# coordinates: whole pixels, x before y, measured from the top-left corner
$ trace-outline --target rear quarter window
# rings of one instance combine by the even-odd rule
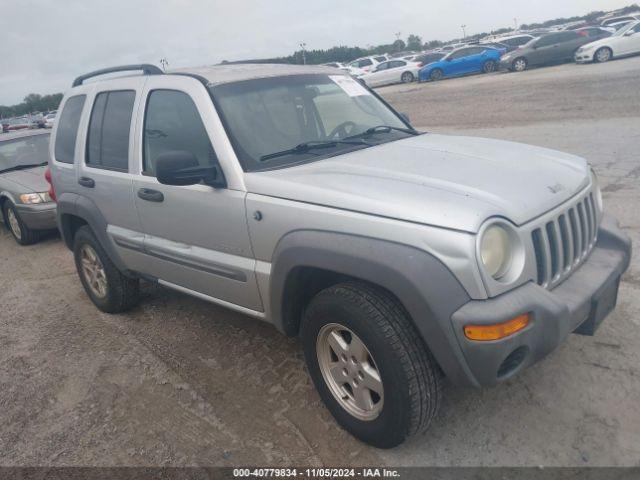
[[[85,95],[77,95],[67,99],[62,112],[58,121],[54,151],[54,156],[56,161],[70,164],[74,163],[76,139],[80,120],[86,97]]]

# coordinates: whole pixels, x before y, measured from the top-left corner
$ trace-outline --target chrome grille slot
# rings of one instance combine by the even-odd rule
[[[536,226],[531,231],[532,240],[536,263],[537,277],[537,283],[545,288],[552,288],[559,284],[575,270],[586,257],[594,246],[597,235],[598,221],[598,216],[592,194],[588,193],[577,200],[573,201],[569,207],[552,217],[547,216]]]

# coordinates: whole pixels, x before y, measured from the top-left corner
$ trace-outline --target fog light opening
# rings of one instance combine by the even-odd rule
[[[509,354],[502,363],[498,369],[497,374],[497,379],[502,379],[508,376],[516,371],[523,363],[529,351],[528,346],[520,346]]]

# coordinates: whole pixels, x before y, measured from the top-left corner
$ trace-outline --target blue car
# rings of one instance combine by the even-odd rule
[[[453,51],[438,61],[425,65],[419,72],[419,81],[436,81],[444,78],[483,72],[488,73],[497,70],[501,56],[504,52],[496,49],[478,45],[463,47]]]

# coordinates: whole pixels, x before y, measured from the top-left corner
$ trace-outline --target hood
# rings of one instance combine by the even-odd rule
[[[0,175],[0,179],[8,180],[19,186],[23,190],[20,192],[13,192],[17,193],[45,192],[49,190],[49,186],[44,177],[46,166],[41,166],[28,169],[9,172]]]
[[[475,233],[486,219],[493,216],[506,217],[517,225],[521,225],[566,201],[590,183],[589,164],[582,158],[548,149],[510,142],[480,138],[425,134],[298,166],[270,171],[245,174],[246,185],[249,192],[425,224]]]

